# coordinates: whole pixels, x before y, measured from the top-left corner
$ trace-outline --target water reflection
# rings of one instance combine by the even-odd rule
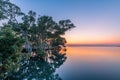
[[[63,79],[64,80],[120,80],[120,47],[67,47],[67,60],[63,66],[58,69],[57,68],[57,72],[59,72],[59,74]]]
[[[66,59],[66,55],[64,51],[64,53],[62,52],[57,51],[59,50],[54,50],[53,52],[52,50],[52,54],[49,58],[48,56],[48,61],[40,60],[42,59],[37,59],[37,56],[36,58],[32,58],[26,61],[22,62],[21,61],[21,66],[19,71],[10,77],[8,78],[11,80],[62,80],[60,76],[58,76],[60,75],[55,73],[56,69],[57,68],[58,68],[64,63]]]
[[[90,62],[88,63],[94,62],[99,63],[97,62],[102,62],[102,63],[106,61],[113,62],[120,62],[120,48],[118,47],[67,47],[67,55],[70,59],[72,61],[79,61]]]

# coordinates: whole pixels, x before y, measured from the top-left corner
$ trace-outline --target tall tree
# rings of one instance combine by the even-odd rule
[[[2,26],[3,27],[0,31],[0,46],[2,46],[0,49],[0,76],[5,77],[10,74],[14,71],[13,69],[17,70],[19,68],[17,67],[16,69],[17,63],[18,65],[21,60],[23,60],[24,55],[23,57],[21,57],[23,54],[22,50],[24,44],[25,48],[25,50],[30,53],[34,54],[37,56],[32,56],[32,58],[38,58],[38,60],[41,59],[48,59],[48,55],[50,55],[49,58],[53,59],[58,58],[59,52],[61,50],[61,46],[65,47],[65,45],[66,41],[64,37],[61,37],[61,35],[64,35],[66,31],[67,31],[75,27],[73,23],[69,20],[61,20],[58,22],[54,21],[51,16],[40,16],[36,18],[36,13],[32,11],[29,11],[27,15],[21,12],[20,8],[8,0],[0,0],[0,20],[8,19],[8,23],[7,24]],[[18,22],[16,18],[17,17],[21,18],[20,15],[23,15],[22,20],[22,22]],[[23,38],[25,39],[25,44],[24,42]]]

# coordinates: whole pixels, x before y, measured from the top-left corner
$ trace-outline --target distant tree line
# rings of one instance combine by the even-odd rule
[[[0,26],[0,79],[3,79],[12,74],[12,72],[18,71],[19,69],[20,64],[19,64],[21,60],[24,60],[30,58],[35,58],[42,59],[46,61],[47,61],[47,57],[53,54],[53,50],[61,51],[61,47],[65,47],[66,41],[66,39],[60,35],[64,35],[66,31],[67,31],[75,27],[74,25],[69,19],[65,20],[61,20],[58,22],[54,21],[52,17],[44,15],[45,16],[37,16],[35,12],[31,11],[28,12],[28,14],[23,13],[20,8],[16,5],[12,3],[8,0],[0,0],[0,24],[2,20],[7,22]],[[20,21],[16,19],[21,19]]]

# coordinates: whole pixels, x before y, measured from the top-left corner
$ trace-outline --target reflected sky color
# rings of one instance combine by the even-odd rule
[[[105,44],[120,44],[120,0],[10,0],[13,2],[19,6],[20,6],[23,12],[27,13],[29,11],[27,10],[32,10],[40,14],[41,15],[48,15],[53,17],[53,19],[57,21],[63,19],[70,19],[77,27],[74,29],[66,33],[65,37],[67,38],[68,44]]]
[[[119,73],[120,75],[120,48],[118,47],[67,47],[67,59],[66,61],[57,71],[63,80],[119,80],[120,78]]]
[[[96,62],[111,61],[113,62],[114,61],[119,61],[120,63],[120,48],[118,47],[68,47],[67,50],[67,57],[68,55],[71,61],[77,60],[75,61],[81,61]]]

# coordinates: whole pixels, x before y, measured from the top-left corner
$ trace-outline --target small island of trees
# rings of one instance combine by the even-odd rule
[[[0,23],[4,22],[0,27],[0,79],[5,79],[9,76],[10,76],[15,72],[19,71],[21,64],[22,64],[27,60],[40,60],[39,63],[42,61],[45,61],[50,62],[50,59],[55,60],[56,58],[55,56],[59,55],[62,47],[66,47],[65,45],[66,43],[66,39],[61,35],[64,35],[66,31],[67,31],[75,27],[74,25],[69,19],[65,20],[61,20],[57,22],[53,20],[53,18],[49,16],[43,15],[45,16],[37,16],[37,14],[33,11],[29,11],[28,14],[23,13],[20,8],[16,5],[12,3],[8,0],[0,0]],[[61,54],[61,56],[65,55],[66,54]]]

